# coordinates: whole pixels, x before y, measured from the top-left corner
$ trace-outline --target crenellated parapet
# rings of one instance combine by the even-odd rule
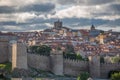
[[[89,72],[89,66],[88,61],[72,60],[70,59],[64,59],[64,74],[76,76],[80,74],[81,73],[85,72]]]
[[[110,71],[115,71],[119,70],[120,72],[120,63],[101,63],[100,68],[101,78],[108,78],[108,75]]]
[[[31,67],[38,69],[45,70],[46,71],[50,71],[50,57],[42,55],[34,54],[32,54],[28,53],[27,59],[28,61],[28,66]]]

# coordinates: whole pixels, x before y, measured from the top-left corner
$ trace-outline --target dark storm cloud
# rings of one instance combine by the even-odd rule
[[[32,12],[30,11],[37,12],[49,12],[55,9],[55,4],[51,3],[46,3],[42,4],[38,4],[28,5],[21,8],[20,9],[19,11],[24,12]]]
[[[60,20],[63,22],[63,26],[71,28],[73,28],[73,29],[78,27],[78,28],[82,27],[89,26],[88,28],[90,28],[91,25],[94,24],[96,28],[97,27],[98,27],[102,25],[108,25],[108,27],[110,27],[119,26],[120,24],[120,19],[112,21],[99,19],[94,19],[80,18],[65,18]],[[37,30],[44,29],[48,28],[48,26],[44,24],[47,23],[54,24],[54,23],[57,19],[56,18],[48,19],[45,20],[38,18],[34,19],[30,19],[28,23],[17,23],[10,21],[12,22],[1,22],[0,25],[5,27],[1,27],[0,29],[3,30],[12,31],[11,29],[6,29],[5,26],[18,26],[16,27],[22,28],[22,32],[23,31],[30,30]],[[21,31],[21,30],[17,30],[16,28],[16,30],[14,29],[13,31]]]
[[[11,28],[6,28],[9,27],[10,25],[5,25],[6,26],[0,27],[0,30],[3,30],[3,31],[30,31],[30,30],[42,30],[47,28],[50,28],[47,25],[44,25],[44,23],[42,24],[40,23],[39,24],[30,25],[29,23],[28,25],[23,25],[21,26],[19,25],[19,26],[16,26],[16,28],[13,28],[11,27]],[[18,29],[17,29],[18,28]]]
[[[27,22],[25,23],[16,23],[16,21],[9,21],[3,22],[5,21],[1,22],[0,21],[0,25],[8,25],[15,26],[19,26],[20,24],[20,26],[28,24],[31,24]]]
[[[120,20],[120,19],[117,19],[113,21],[109,21],[105,24],[108,25],[110,27],[112,27],[119,26],[120,29]]]
[[[60,4],[64,5],[68,4],[72,4],[85,5],[96,5],[110,3],[118,0],[68,0],[70,1],[66,0],[58,0],[57,2]]]
[[[60,4],[64,4],[62,5],[67,4],[72,4],[76,3],[76,0],[68,0],[70,1],[66,0],[58,0],[56,1]]]
[[[120,15],[120,4],[112,4],[108,5],[104,7],[103,6],[103,10],[98,12],[93,11],[93,13],[92,14],[96,16],[105,16],[116,15]]]
[[[53,24],[56,19],[51,19],[49,20],[49,19],[44,20],[40,18],[33,18],[33,19],[30,19],[27,22],[24,22],[24,23],[17,23],[15,21],[7,21],[7,22],[4,22],[4,21],[0,22],[0,25],[1,25],[0,30],[4,30],[4,31],[26,31],[26,30],[40,30],[40,29],[45,29],[48,28],[49,26],[45,25],[45,23],[50,23]],[[5,28],[9,26],[15,26],[18,27],[18,29]],[[19,29],[20,28],[20,29]]]
[[[97,26],[105,24],[109,22],[109,20],[96,19],[92,19],[82,18],[71,18],[67,19],[69,18],[66,18],[62,19],[62,20],[65,26],[66,25],[67,25],[73,28],[74,27],[80,26],[78,27],[82,26],[86,26],[90,25],[91,26],[93,24]]]
[[[85,2],[83,3],[90,5],[97,5],[109,3],[110,3],[118,0],[84,0]],[[83,0],[79,0],[81,1]]]
[[[4,20],[5,19],[3,15],[3,21],[1,19],[0,24],[0,30],[13,31],[19,31],[34,30],[45,29],[49,27],[44,23],[49,23],[53,25],[54,23],[57,19],[57,17],[52,18],[48,18],[47,16],[48,14],[51,15],[51,12],[54,12],[56,7],[56,6],[54,5],[60,4],[58,7],[60,6],[60,9],[64,9],[62,7],[63,5],[68,6],[66,9],[67,11],[67,8],[71,8],[71,6],[82,6],[86,7],[83,11],[84,14],[84,11],[90,13],[89,17],[90,16],[91,16],[90,18],[86,16],[87,17],[79,17],[79,16],[75,18],[74,16],[69,18],[64,17],[60,20],[63,21],[63,26],[73,28],[77,28],[85,26],[91,26],[93,24],[97,27],[107,25],[109,27],[120,26],[120,19],[116,18],[112,20],[109,20],[112,18],[112,14],[113,16],[115,15],[119,16],[120,14],[120,5],[118,0],[55,0],[58,2],[50,3],[52,2],[42,3],[33,3],[28,5],[20,6],[0,6],[0,14],[6,14],[17,13],[21,15],[21,11],[23,13],[25,12],[30,13],[30,14],[30,17],[33,16],[31,13],[35,13],[35,16],[36,17],[28,18],[29,16],[24,16],[26,15],[20,16],[18,16],[7,18],[9,20]],[[95,8],[97,4],[101,9],[100,10],[96,8]],[[43,15],[45,17],[39,17],[39,15]],[[108,19],[104,19],[104,17],[108,16]],[[57,15],[60,16],[64,16],[64,14],[60,14],[62,15]],[[10,21],[13,17],[14,21]],[[20,23],[19,23],[15,22],[18,20],[18,21],[19,22],[20,19]],[[53,14],[52,16],[53,16],[58,12],[54,13]],[[14,29],[9,29],[12,28],[12,25]],[[103,17],[101,18],[96,18],[98,17]],[[23,24],[21,20],[23,19]],[[24,18],[25,18],[25,22],[24,22]],[[118,3],[115,2],[118,1]],[[90,9],[85,9],[88,8]],[[94,8],[96,9],[91,9]],[[71,10],[70,13],[72,12]],[[69,13],[68,15],[70,16]],[[82,9],[81,7],[80,9]],[[80,15],[82,15],[81,13]],[[59,10],[58,11],[59,13]],[[90,10],[92,11],[89,11]]]
[[[9,13],[7,14],[12,13],[26,12],[40,12],[47,13],[53,11],[55,8],[55,4],[51,3],[45,3],[43,4],[33,4],[25,6],[23,6],[19,8],[17,8],[17,6],[12,7],[14,6],[0,6],[0,13]]]
[[[0,6],[0,13],[11,13],[15,12],[15,8],[14,7],[6,6]]]
[[[111,11],[115,11],[116,13],[120,14],[120,4],[114,4],[109,7],[111,10]]]

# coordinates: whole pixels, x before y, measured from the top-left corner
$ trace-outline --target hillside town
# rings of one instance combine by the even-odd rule
[[[113,32],[112,30],[106,31],[96,29],[94,25],[90,26],[90,29],[71,29],[67,27],[64,26],[62,21],[58,20],[59,21],[54,22],[54,26],[52,28],[46,29],[42,31],[26,32],[5,32],[7,33],[0,32],[0,38],[4,37],[10,40],[17,40],[17,42],[23,42],[29,46],[44,44],[45,45],[49,45],[52,49],[53,50],[59,48],[63,51],[65,51],[66,45],[68,45],[72,46],[75,54],[80,54],[84,57],[86,57],[90,55],[110,56],[120,55],[120,32]]]
[[[62,21],[59,20],[54,22],[54,26],[51,28],[46,29],[42,31],[24,32],[5,32],[1,31],[0,34],[0,52],[3,54],[0,54],[0,63],[6,63],[4,65],[10,66],[11,64],[11,69],[7,72],[5,72],[6,70],[3,64],[0,64],[0,76],[6,76],[9,78],[13,77],[14,78],[24,78],[28,77],[35,78],[33,77],[44,78],[42,77],[59,78],[60,76],[60,79],[53,79],[56,80],[76,80],[76,79],[80,80],[79,78],[79,74],[87,75],[88,77],[84,80],[98,80],[99,78],[106,79],[110,78],[112,71],[118,71],[119,73],[120,67],[120,32],[115,32],[111,30],[107,31],[96,29],[96,27],[92,24],[89,29],[71,29],[67,27],[65,27]],[[65,76],[68,75],[72,77]],[[78,78],[75,77],[78,76]],[[110,66],[112,67],[107,67]],[[12,73],[11,71],[12,68]],[[119,76],[118,79],[119,80]]]

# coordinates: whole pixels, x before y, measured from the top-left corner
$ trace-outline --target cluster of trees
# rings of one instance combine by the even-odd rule
[[[120,61],[120,56],[114,56],[116,57],[112,57],[111,60],[112,63],[119,63]]]
[[[75,53],[73,45],[71,45],[67,44],[65,48],[66,48],[65,51],[65,53]]]
[[[105,63],[104,57],[100,57],[100,63]]]
[[[116,56],[112,57],[110,57],[106,58],[110,61],[108,62],[115,63],[120,63],[120,56]],[[100,57],[100,61],[101,63],[105,63],[106,61],[105,57]]]
[[[73,45],[67,44],[65,48],[66,48],[64,52],[63,53],[63,57],[68,59],[77,60],[89,60],[87,58],[83,58],[80,54],[77,54],[75,53]]]
[[[88,58],[84,58],[79,54],[75,54],[67,53],[63,52],[63,57],[67,59],[77,60],[81,60],[86,61],[84,60],[88,61]]]
[[[31,46],[28,48],[32,54],[33,53],[43,55],[49,56],[50,55],[51,47],[50,47],[46,45],[41,45],[39,46]]]

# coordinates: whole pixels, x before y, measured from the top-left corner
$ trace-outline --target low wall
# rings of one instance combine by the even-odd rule
[[[108,75],[110,71],[115,70],[120,70],[120,63],[103,63],[105,64],[101,64],[100,67],[101,69],[100,70],[101,78],[108,78]]]
[[[69,75],[77,76],[78,75],[83,72],[88,72],[89,70],[89,65],[87,61],[80,61],[67,59],[64,59],[64,74]]]
[[[48,71],[50,71],[50,64],[49,57],[45,56],[38,55],[36,54],[32,54],[28,53],[28,66],[38,69]]]

